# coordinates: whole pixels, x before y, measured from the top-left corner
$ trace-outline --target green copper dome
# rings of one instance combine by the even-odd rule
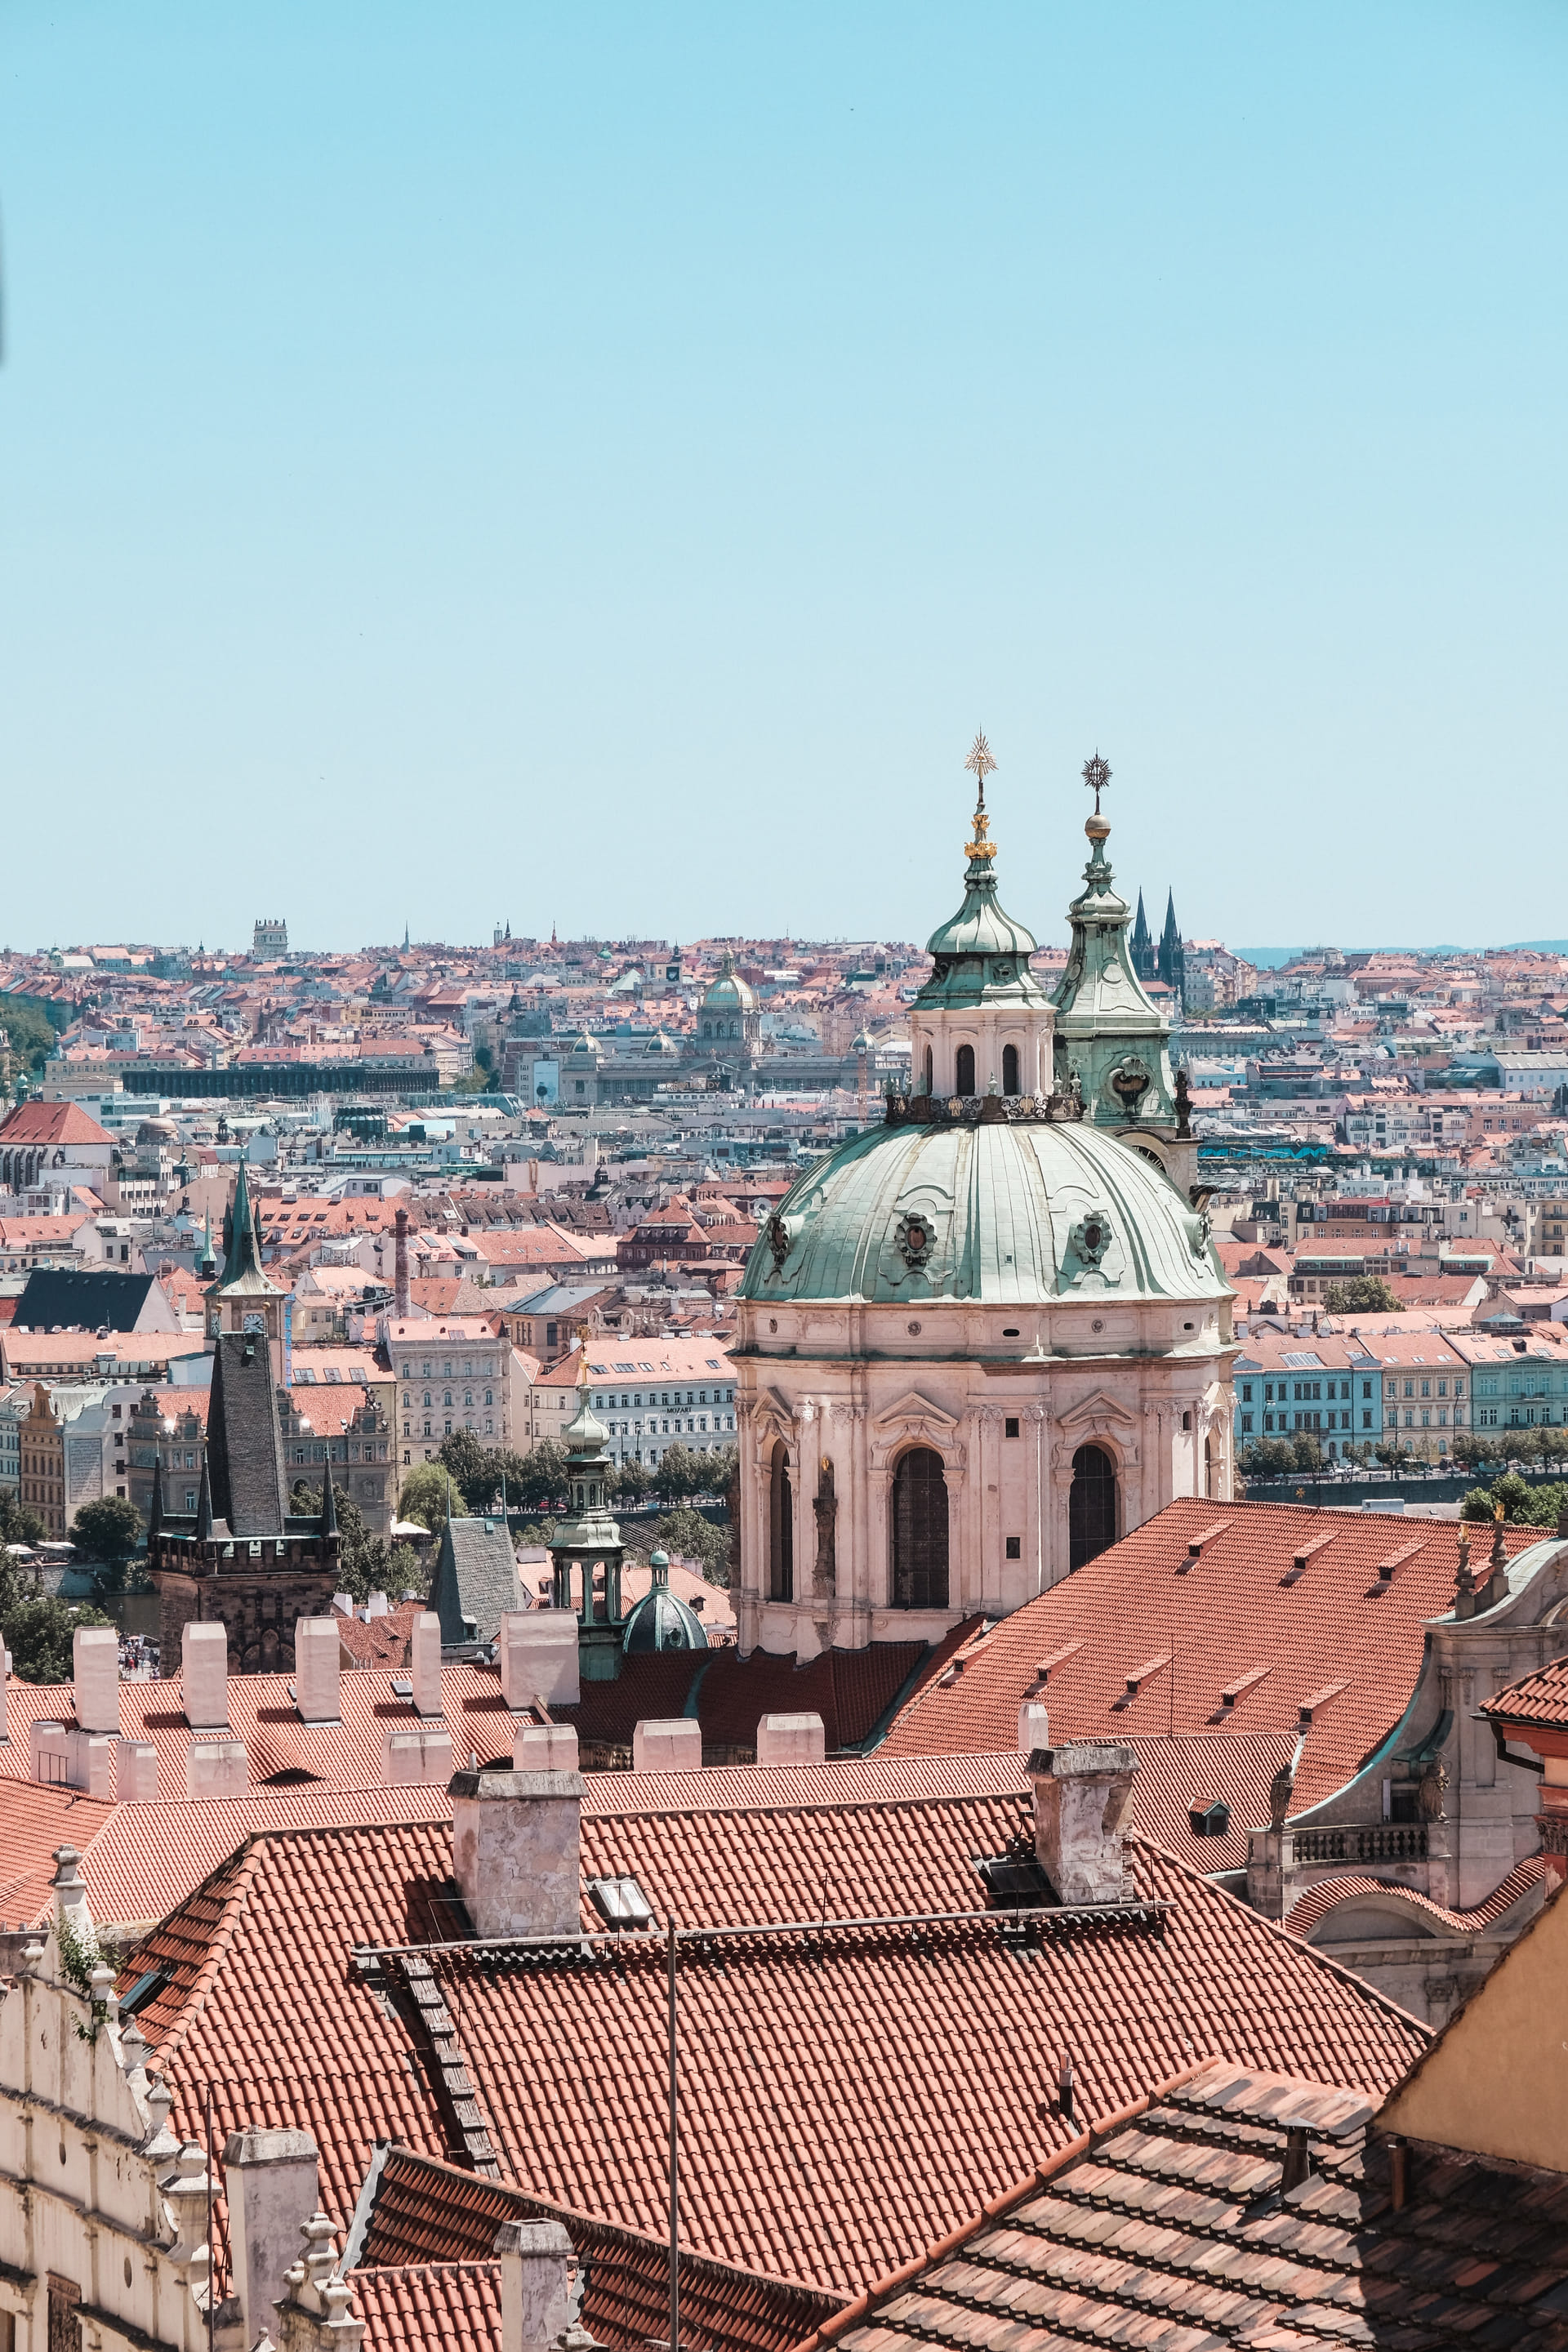
[[[804,1174],[765,1227],[751,1255],[740,1295],[756,1301],[863,1300],[910,1305],[952,1299],[1022,1305],[1100,1295],[1114,1299],[1221,1300],[1230,1294],[1208,1243],[1206,1227],[1153,1161],[1085,1122],[1018,1119],[890,1125],[853,1138]]]
[[[702,1000],[703,1010],[712,1011],[737,1011],[749,1013],[756,1009],[757,998],[752,987],[735,972],[732,956],[727,953],[721,959],[719,972]]]

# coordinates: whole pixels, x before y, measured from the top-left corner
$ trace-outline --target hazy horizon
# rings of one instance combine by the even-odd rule
[[[1539,1],[1256,12],[1239,5],[804,8],[424,8],[12,1],[0,108],[6,351],[0,373],[0,601],[12,916],[43,938],[247,940],[255,915],[281,908],[300,944],[419,935],[696,933],[713,913],[751,934],[925,936],[957,900],[974,729],[990,734],[1003,900],[1052,940],[1084,861],[1082,761],[1106,753],[1118,880],[1202,937],[1549,936],[1563,755],[1564,15]]]

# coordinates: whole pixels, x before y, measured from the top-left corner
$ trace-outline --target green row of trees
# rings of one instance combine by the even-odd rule
[[[26,1565],[19,1566],[7,1547],[16,1544],[34,1545],[47,1538],[47,1528],[36,1512],[0,1491],[0,1640],[10,1653],[17,1679],[43,1685],[70,1681],[73,1673],[72,1637],[78,1625],[108,1625],[111,1621],[101,1610],[88,1604],[71,1603],[43,1593]]]
[[[1460,1517],[1473,1521],[1490,1521],[1497,1517],[1500,1505],[1505,1522],[1555,1528],[1568,1501],[1568,1483],[1557,1482],[1531,1486],[1516,1473],[1509,1471],[1487,1486],[1476,1486],[1466,1495],[1460,1505]]]
[[[484,1447],[470,1432],[458,1432],[443,1443],[436,1462],[414,1469],[404,1481],[398,1502],[399,1517],[437,1531],[447,1516],[499,1516],[504,1503],[508,1518],[560,1516],[569,1507],[569,1456],[561,1444],[546,1440],[528,1453]],[[738,1475],[738,1449],[702,1453],[675,1444],[654,1469],[634,1462],[610,1468],[605,1479],[612,1502],[637,1508],[655,1501],[670,1510],[702,1498],[724,1499]]]

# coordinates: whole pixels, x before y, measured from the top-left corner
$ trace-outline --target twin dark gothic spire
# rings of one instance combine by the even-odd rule
[[[1168,894],[1167,910],[1162,937],[1156,944],[1147,924],[1142,894],[1140,889],[1135,923],[1130,943],[1131,961],[1139,978],[1145,982],[1157,980],[1168,985],[1180,998],[1184,982],[1184,950],[1173,908],[1173,891]]]

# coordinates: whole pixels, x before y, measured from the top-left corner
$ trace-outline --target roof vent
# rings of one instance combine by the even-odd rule
[[[1051,1889],[1038,1861],[1031,1855],[1005,1854],[997,1856],[974,1858],[973,1864],[986,1888],[990,1906],[999,1908],[1042,1908],[1053,1901]]]
[[[1188,1813],[1191,1832],[1194,1837],[1223,1837],[1228,1832],[1230,1820],[1230,1808],[1225,1801],[1214,1800],[1191,1807]]]

